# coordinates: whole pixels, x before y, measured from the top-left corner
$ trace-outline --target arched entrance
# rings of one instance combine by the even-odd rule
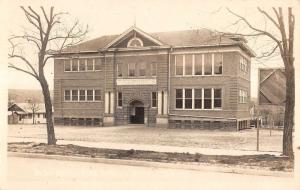
[[[133,124],[144,124],[145,120],[144,122],[145,115],[145,111],[143,102],[142,102],[138,100],[136,100],[132,101],[129,105],[129,122]]]

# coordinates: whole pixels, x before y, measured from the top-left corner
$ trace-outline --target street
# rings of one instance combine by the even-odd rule
[[[237,189],[265,190],[274,189],[295,189],[293,178],[285,177],[259,176],[225,173],[207,172],[177,169],[171,169],[135,166],[117,165],[85,162],[42,159],[12,157],[8,157],[7,175],[8,175],[8,190],[26,189],[35,190],[33,189],[46,190],[61,189],[84,190],[99,189],[103,190],[126,189],[154,189],[152,190],[162,189],[166,190],[170,189],[174,190],[197,189],[228,189],[232,190]]]

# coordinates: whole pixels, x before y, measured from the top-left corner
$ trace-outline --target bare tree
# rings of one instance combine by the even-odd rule
[[[286,80],[286,93],[285,112],[284,119],[283,142],[283,155],[289,156],[290,158],[294,158],[293,147],[293,136],[294,118],[295,96],[295,81],[294,58],[294,34],[295,18],[291,7],[287,7],[287,17],[284,17],[283,11],[281,7],[277,8],[272,7],[272,12],[268,12],[258,7],[257,9],[259,13],[263,15],[265,19],[265,21],[271,24],[273,28],[267,27],[262,29],[252,23],[250,23],[249,18],[246,18],[234,12],[227,8],[229,12],[238,18],[238,21],[235,23],[241,22],[243,23],[254,32],[251,36],[264,36],[271,40],[271,43],[275,45],[267,52],[260,57],[269,57],[273,55],[278,49],[283,62],[284,63]]]
[[[56,144],[56,140],[55,135],[52,114],[52,103],[50,97],[50,93],[44,70],[45,66],[54,53],[58,54],[68,47],[82,42],[89,28],[81,26],[78,21],[75,21],[68,27],[69,22],[62,20],[66,18],[67,13],[63,12],[54,13],[54,7],[50,8],[48,14],[44,7],[40,7],[40,9],[34,9],[30,6],[26,7],[20,7],[24,14],[28,25],[28,28],[24,27],[24,30],[21,35],[12,35],[9,39],[11,46],[11,50],[8,56],[11,60],[8,67],[27,74],[35,78],[40,83],[43,93],[46,113],[48,144],[51,145]],[[35,50],[35,52],[28,53],[28,50]]]
[[[32,123],[35,124],[36,124],[35,120],[35,116],[38,111],[40,111],[41,107],[40,109],[40,105],[38,101],[36,100],[38,99],[33,98],[29,98],[27,101],[27,105],[28,103],[27,108],[31,111],[32,115]]]

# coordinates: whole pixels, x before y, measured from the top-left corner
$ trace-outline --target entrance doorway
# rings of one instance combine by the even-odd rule
[[[140,101],[134,100],[136,101],[131,102],[130,107],[129,113],[130,123],[135,124],[144,124],[144,104]]]

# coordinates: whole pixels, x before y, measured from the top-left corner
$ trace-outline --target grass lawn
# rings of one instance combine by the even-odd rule
[[[132,150],[109,149],[97,148],[92,148],[73,145],[47,145],[44,143],[38,143],[23,142],[19,143],[8,143],[8,150],[12,152],[35,153],[51,155],[76,156],[79,157],[104,158],[113,159],[138,160],[160,162],[175,163],[181,163],[202,164],[207,165],[231,167],[248,168],[264,170],[282,171],[293,172],[293,160],[286,157],[277,157],[273,155],[244,155],[240,156],[222,155],[188,154],[190,153],[172,153],[148,151]]]
[[[233,150],[256,150],[256,129],[249,129],[236,132],[203,130],[191,129],[177,129],[155,128],[148,128],[141,125],[135,126],[102,127],[57,126],[55,128],[56,138],[59,140],[68,140],[85,141],[100,142],[115,143],[157,145],[177,146],[186,147],[215,148]],[[46,139],[46,125],[9,125],[8,133],[8,137],[39,138]],[[280,152],[282,149],[282,131],[274,130],[273,129],[271,137],[269,130],[263,129],[265,130],[260,130],[260,150],[265,151],[276,151]]]

